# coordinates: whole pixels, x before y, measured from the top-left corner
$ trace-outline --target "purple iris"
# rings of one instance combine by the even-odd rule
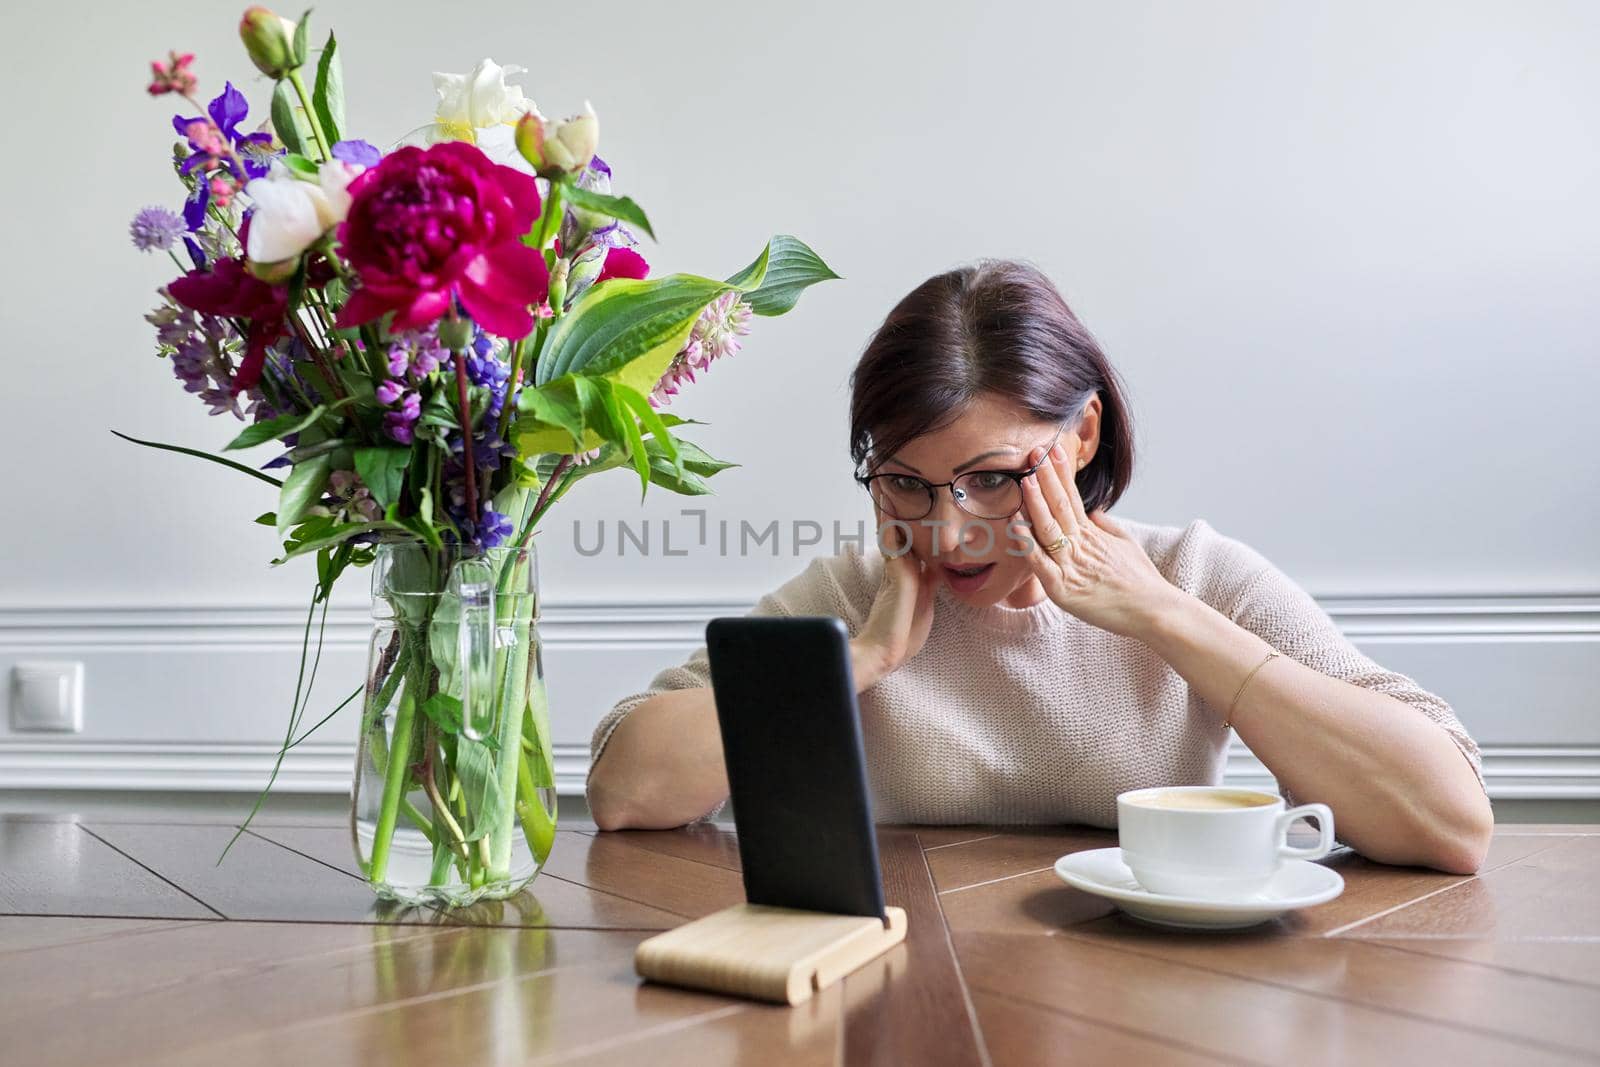
[[[248,116],[248,104],[244,95],[227,82],[223,91],[207,104],[207,113],[240,156],[244,167],[244,174],[239,174],[229,159],[228,164],[239,181],[265,176],[269,168],[271,151],[263,152],[260,146],[270,147],[272,140],[271,134],[264,132],[241,134],[237,126]],[[190,146],[193,153],[180,168],[180,173],[186,175],[205,162],[208,155],[191,137]],[[173,115],[173,125],[178,134],[188,137],[188,128],[193,123],[204,119],[200,116],[188,117]]]
[[[267,175],[273,154],[271,150],[272,136],[267,132],[240,133],[237,126],[248,116],[248,104],[243,94],[226,81],[224,90],[207,104],[207,113],[239,157],[243,166],[243,174],[230,158],[215,156],[188,134],[191,124],[204,121],[204,117],[173,115],[173,128],[188,140],[191,152],[179,168],[180,174],[187,176],[196,169],[201,170],[192,195],[185,203],[184,218],[190,231],[198,231],[204,220],[210,197],[209,185],[204,172],[217,162],[226,166],[240,183]]]

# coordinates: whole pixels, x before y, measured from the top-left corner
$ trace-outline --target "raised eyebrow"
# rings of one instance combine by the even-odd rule
[[[952,473],[959,474],[971,467],[989,458],[1010,454],[1016,449],[1003,449],[984,453],[955,468]],[[891,456],[885,463],[898,463],[920,477],[924,477],[921,472],[897,457]]]

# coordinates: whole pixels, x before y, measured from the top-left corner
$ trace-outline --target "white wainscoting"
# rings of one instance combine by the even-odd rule
[[[305,623],[304,607],[200,606],[0,608],[0,672],[23,660],[79,659],[86,664],[84,732],[76,735],[14,733],[0,720],[0,789],[258,790],[266,783],[283,738]],[[1318,600],[1355,644],[1385,666],[1407,674],[1451,702],[1483,748],[1486,778],[1496,799],[1600,799],[1600,593],[1565,596],[1323,597]],[[558,785],[564,793],[581,793],[592,726],[617,699],[644,688],[660,667],[683,660],[701,642],[707,620],[750,610],[741,602],[556,603],[545,607],[540,627],[552,707]],[[349,788],[356,718],[353,704],[286,755],[273,788],[284,793],[343,793]],[[314,723],[361,682],[370,628],[364,607],[341,606],[328,611],[317,684],[301,727]],[[1245,747],[1237,744],[1228,761],[1227,781],[1271,786],[1271,777]]]

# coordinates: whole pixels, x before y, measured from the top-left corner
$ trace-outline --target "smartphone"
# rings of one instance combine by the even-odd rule
[[[707,625],[706,644],[748,902],[753,904],[885,918],[882,884],[846,626],[838,618],[823,616],[749,616],[713,618]]]

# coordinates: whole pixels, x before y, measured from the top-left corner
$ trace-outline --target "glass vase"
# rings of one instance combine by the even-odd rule
[[[358,863],[380,898],[416,905],[455,907],[515,895],[537,875],[554,844],[557,802],[540,644],[537,565],[533,546],[485,549],[402,542],[379,545],[372,569],[373,627],[352,792],[351,823]]]

